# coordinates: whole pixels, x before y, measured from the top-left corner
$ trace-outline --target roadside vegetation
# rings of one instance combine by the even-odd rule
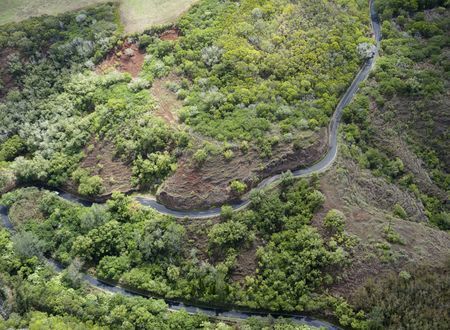
[[[2,197],[1,203],[9,208],[11,220],[17,224],[18,233],[13,240],[23,242],[17,248],[20,253],[29,256],[51,256],[71,269],[80,262],[84,267],[94,269],[98,277],[160,296],[217,304],[234,304],[259,309],[296,312],[330,310],[345,325],[363,326],[364,320],[361,314],[356,315],[344,301],[327,294],[325,288],[335,281],[332,270],[345,266],[347,253],[354,245],[344,232],[342,219],[331,221],[327,226],[333,233],[328,237],[324,237],[310,224],[314,213],[323,203],[324,197],[314,184],[304,180],[293,184],[288,179],[282,191],[260,192],[252,196],[252,203],[249,210],[231,214],[225,206],[220,221],[206,226],[203,238],[207,240],[207,251],[200,251],[197,247],[182,243],[192,239],[192,232],[183,223],[140,206],[122,194],[114,194],[105,206],[97,205],[88,208],[62,200],[53,193],[30,188],[19,189]],[[248,274],[242,282],[233,281],[232,276],[240,253],[249,249],[255,242],[259,242],[255,257],[259,266]],[[24,214],[16,206],[33,197],[34,211]],[[335,211],[326,218],[342,216]]]
[[[448,211],[447,199],[450,186],[448,147],[448,101],[447,92],[449,87],[447,54],[449,38],[447,33],[450,20],[448,9],[444,8],[444,1],[426,2],[406,2],[401,5],[396,2],[380,1],[378,5],[382,20],[383,36],[381,56],[377,61],[377,66],[371,78],[356,99],[344,112],[344,138],[351,146],[351,152],[363,167],[370,169],[373,173],[410,191],[424,204],[429,221],[443,230],[450,230],[450,219]],[[397,204],[394,211],[400,217],[406,216]]]
[[[229,324],[213,321],[204,316],[170,311],[162,300],[108,295],[88,286],[81,275],[86,271],[103,280],[142,291],[156,297],[216,305],[318,315],[351,329],[448,328],[448,264],[442,264],[445,254],[434,256],[448,245],[449,216],[448,83],[449,1],[410,1],[376,0],[384,37],[374,71],[343,114],[340,157],[347,166],[331,169],[327,174],[296,180],[289,171],[283,174],[279,186],[249,194],[250,206],[238,213],[225,204],[219,217],[208,219],[175,219],[144,207],[125,194],[109,189],[115,179],[103,171],[104,150],[117,171],[127,170],[125,188],[156,192],[168,177],[182,167],[192,166],[192,171],[181,172],[182,184],[203,176],[202,168],[224,169],[213,162],[219,159],[235,176],[207,177],[205,186],[183,187],[202,200],[201,192],[239,199],[261,178],[267,165],[277,168],[275,149],[283,147],[297,151],[313,146],[320,134],[326,141],[326,127],[340,98],[371,51],[367,1],[201,0],[173,26],[159,26],[124,39],[118,4],[109,3],[55,16],[46,16],[0,26],[0,193],[0,205],[7,207],[15,233],[0,229],[0,328],[175,329],[232,329]],[[32,186],[69,189],[87,198],[111,196],[106,203],[86,207],[60,198],[56,193]],[[251,319],[233,326],[242,329],[308,329],[285,321]],[[179,108],[167,110],[165,118],[151,89],[155,82],[178,98]],[[67,267],[59,275],[44,262],[47,257]],[[235,173],[258,159],[259,169],[238,177]],[[293,161],[304,160],[308,156],[301,153]],[[429,269],[424,260],[437,263]],[[222,183],[223,191],[211,191]]]
[[[199,169],[210,156],[222,154],[225,163],[252,147],[260,158],[270,159],[276,146],[292,145],[295,150],[301,150],[320,140],[341,95],[346,89],[366,57],[372,41],[368,32],[367,4],[357,2],[312,4],[306,1],[268,0],[223,1],[205,0],[196,5],[177,22],[173,38],[162,38],[165,27],[155,27],[144,34],[122,39],[119,7],[115,4],[105,4],[53,17],[33,18],[17,24],[5,24],[0,30],[1,61],[0,104],[0,157],[16,175],[19,183],[38,183],[75,190],[80,194],[92,198],[113,192],[104,187],[113,186],[116,179],[101,174],[103,163],[98,161],[95,168],[91,157],[89,169],[80,165],[93,151],[102,156],[93,141],[101,141],[114,147],[112,158],[126,166],[124,177],[130,183],[123,190],[129,190],[133,187],[154,192],[167,176],[176,171],[179,156],[186,155]],[[168,87],[184,103],[177,115],[183,125],[171,125],[156,115],[157,104],[148,91],[154,81],[174,74],[179,78]],[[248,177],[244,180],[228,180],[221,195],[236,199],[251,187]],[[128,70],[114,70],[114,58],[127,64]],[[143,57],[142,67],[130,67],[136,56]]]
[[[91,288],[83,282],[76,262],[62,274],[55,274],[51,266],[47,265],[37,258],[35,250],[29,254],[30,250],[38,246],[28,239],[25,243],[32,244],[26,247],[13,237],[4,229],[0,229],[0,248],[2,252],[0,260],[0,329],[17,329],[21,328],[40,329],[180,329],[228,330],[235,329],[283,329],[303,330],[314,329],[307,326],[295,325],[283,320],[270,321],[262,319],[251,318],[237,323],[230,321],[226,323],[211,320],[205,315],[191,315],[184,311],[169,311],[168,306],[161,300],[108,294]],[[30,237],[22,234],[15,234],[23,238]]]

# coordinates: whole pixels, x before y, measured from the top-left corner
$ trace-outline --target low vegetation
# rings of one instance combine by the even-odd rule
[[[441,122],[447,122],[448,116],[444,109],[448,108],[448,99],[446,95],[449,82],[444,72],[449,72],[445,59],[448,48],[448,10],[443,7],[444,1],[415,1],[405,2],[379,1],[378,6],[383,20],[382,24],[383,36],[381,56],[377,61],[377,65],[372,77],[355,101],[344,111],[344,120],[347,124],[344,129],[344,137],[352,146],[351,152],[363,167],[370,169],[376,176],[380,176],[414,193],[426,208],[428,219],[435,225],[445,230],[449,229],[449,216],[446,200],[450,179],[448,172],[448,136],[442,130]],[[395,215],[401,218],[408,218],[401,205],[395,205],[393,210]],[[402,119],[393,123],[392,118]],[[422,163],[416,167],[415,162]]]
[[[326,127],[340,98],[368,56],[371,45],[367,1],[201,0],[172,27],[160,26],[124,39],[120,14],[129,31],[142,28],[147,22],[175,16],[195,1],[176,0],[152,18],[145,8],[162,6],[163,1],[122,1],[0,26],[0,202],[8,210],[15,232],[0,231],[0,329],[19,328],[232,329],[309,329],[282,321],[251,319],[231,326],[199,315],[170,311],[162,300],[103,294],[83,282],[83,272],[154,296],[220,306],[229,305],[253,309],[324,315],[343,327],[355,329],[448,328],[448,265],[444,263],[450,220],[447,200],[450,186],[448,147],[448,0],[412,1],[376,0],[383,36],[376,66],[352,103],[344,110],[338,161],[340,166],[321,176],[295,180],[291,172],[282,173],[279,186],[248,193],[256,183],[289,155],[299,162],[314,161],[326,147],[318,142],[327,140]],[[114,173],[103,173],[103,155],[114,170],[126,172],[118,186],[154,192],[177,170],[184,182],[207,182],[204,186],[187,187],[193,195],[213,197],[212,187],[221,186],[219,193],[234,201],[249,195],[249,207],[236,213],[231,206],[223,206],[220,216],[210,219],[176,219],[142,206],[125,194],[113,191]],[[29,186],[62,187],[87,198],[112,197],[104,204],[88,207],[62,199],[54,192]],[[164,84],[179,109],[167,109],[170,121],[162,115],[152,87]],[[197,181],[205,167],[212,168],[219,161],[231,168],[234,175]],[[19,0],[0,13],[0,23],[13,19],[11,7],[24,5]],[[58,274],[44,260],[53,259],[67,268]],[[50,2],[48,9],[56,12],[62,3]],[[126,22],[145,13],[145,21]],[[237,177],[246,165],[250,170]]]

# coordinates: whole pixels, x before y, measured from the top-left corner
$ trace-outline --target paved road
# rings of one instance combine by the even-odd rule
[[[381,36],[381,30],[378,18],[375,11],[374,0],[370,0],[370,12],[374,37],[376,41],[376,51],[373,57],[367,60],[357,75],[354,80],[341,99],[335,110],[333,117],[329,125],[329,145],[327,153],[320,161],[309,167],[297,170],[293,172],[294,177],[304,177],[316,173],[320,173],[325,171],[332,165],[336,158],[338,149],[338,130],[342,115],[343,109],[350,103],[357,92],[361,83],[367,78],[374,65],[378,52]],[[154,199],[142,197],[136,197],[136,200],[143,205],[150,207],[161,213],[179,218],[206,218],[219,215],[222,208],[218,207],[206,210],[173,210],[168,208]],[[281,175],[279,174],[265,179],[258,184],[254,189],[261,189],[279,180]],[[242,209],[248,206],[250,202],[247,199],[238,203],[231,204],[234,210]]]
[[[301,169],[293,172],[294,177],[301,177],[327,170],[333,163],[336,157],[338,149],[337,135],[343,109],[350,103],[358,90],[360,83],[367,78],[374,64],[377,54],[366,62],[342,98],[335,111],[329,127],[329,148],[324,158],[317,163],[307,168]],[[262,311],[253,311],[237,309],[232,309],[210,306],[205,306],[194,304],[186,304],[180,301],[170,300],[164,299],[168,305],[170,310],[178,310],[183,309],[192,314],[201,313],[214,317],[218,317],[240,319],[246,319],[252,316],[268,316],[281,317],[289,319],[297,323],[333,330],[339,328],[327,322],[303,315],[284,313],[270,313]],[[220,214],[220,208],[200,211],[177,211],[169,209],[155,200],[136,196],[136,200],[143,205],[150,207],[161,213],[180,218],[205,218]],[[108,283],[84,273],[84,280],[94,287],[107,292],[120,294],[130,296],[136,296],[151,297],[147,293],[121,287],[117,285]],[[371,16],[373,31],[377,44],[377,53],[381,37],[381,29],[375,11],[373,1],[375,0],[370,0],[371,8]],[[3,226],[10,231],[14,233],[14,227],[8,216],[8,210],[4,207],[0,205],[0,216]],[[67,200],[80,203],[86,206],[91,206],[92,202],[82,200],[78,197],[68,193],[63,192],[59,192],[60,196]],[[279,180],[281,175],[276,175],[262,181],[255,189],[260,189]],[[53,266],[56,271],[61,272],[65,268],[53,260],[46,259],[47,263]],[[243,201],[231,206],[235,209],[240,209],[249,205],[249,201]]]
[[[187,303],[177,300],[164,299],[159,297],[155,297],[146,292],[122,287],[114,283],[109,283],[88,274],[83,274],[83,280],[91,286],[108,293],[119,294],[132,297],[137,296],[148,298],[163,299],[168,306],[170,311],[175,311],[184,310],[190,314],[203,314],[211,317],[223,319],[246,319],[253,316],[268,317],[269,315],[275,318],[281,318],[288,319],[298,324],[302,324],[330,330],[339,330],[339,328],[327,322],[309,316],[292,313],[281,313],[253,310],[249,310],[216,306],[210,304],[206,305]],[[0,213],[1,225],[14,235],[15,229],[8,215],[8,210],[5,206],[0,206]],[[51,266],[58,273],[65,271],[65,267],[53,259],[48,258],[44,258],[45,262]],[[68,200],[74,200],[72,197]]]

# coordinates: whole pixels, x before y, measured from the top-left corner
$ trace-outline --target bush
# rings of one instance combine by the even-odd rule
[[[160,182],[164,178],[172,171],[176,168],[176,164],[172,163],[172,158],[168,152],[156,152],[149,155],[148,159],[144,159],[140,156],[135,160],[132,171],[133,173],[133,177],[132,181],[134,185],[139,185],[142,187],[149,187]]]
[[[232,207],[228,205],[225,205],[221,207],[221,212],[220,214],[222,219],[227,220],[231,219],[233,215],[233,209]]]
[[[103,181],[101,177],[97,176],[91,176],[85,175],[78,179],[79,184],[78,191],[79,194],[85,196],[93,196],[98,195],[104,192]]]
[[[50,166],[50,162],[42,157],[43,156],[38,155],[31,159],[26,159],[21,156],[17,157],[15,161],[11,166],[19,182],[26,183],[41,181],[41,182],[46,180],[48,175],[48,170]]]
[[[342,233],[344,229],[346,217],[345,216],[341,211],[334,209],[330,210],[330,212],[329,210],[324,219],[324,225],[330,232],[335,233]]]
[[[206,150],[204,149],[199,149],[194,153],[193,158],[194,161],[197,166],[201,166],[206,160],[208,156],[208,154]]]
[[[406,219],[407,218],[407,214],[403,207],[401,205],[397,204],[395,204],[393,210],[394,215],[397,216],[402,219]]]
[[[240,222],[229,220],[229,221],[222,223],[214,225],[208,234],[209,242],[210,246],[216,249],[225,248],[236,247],[244,242],[249,240],[250,235],[248,229],[246,225]]]
[[[0,148],[0,162],[3,161],[10,161],[14,159],[14,158],[24,152],[26,148],[25,141],[22,140],[18,135],[14,135],[3,143]]]
[[[232,150],[226,150],[223,154],[224,158],[229,161],[230,160],[234,157],[234,154]]]
[[[232,192],[238,195],[242,195],[246,190],[247,189],[247,185],[244,183],[238,180],[235,180],[230,183],[230,188]]]
[[[14,250],[21,256],[25,258],[32,258],[33,256],[42,257],[43,253],[44,253],[46,244],[33,234],[33,233],[25,231],[26,232],[20,232],[13,236],[12,239]]]
[[[97,275],[101,278],[116,281],[118,281],[122,275],[124,273],[129,270],[131,266],[131,262],[128,256],[118,256],[120,257],[112,256],[104,256],[100,261],[97,270]]]

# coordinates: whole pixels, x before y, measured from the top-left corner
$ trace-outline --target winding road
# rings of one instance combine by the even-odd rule
[[[381,39],[381,30],[374,5],[374,0],[370,0],[370,14],[373,32],[376,42],[376,50],[373,57],[369,58],[363,66],[341,99],[336,109],[329,126],[329,145],[327,153],[319,162],[309,167],[297,170],[293,172],[294,177],[302,177],[326,171],[335,161],[338,150],[338,130],[343,110],[351,101],[357,92],[361,82],[367,78],[374,65],[378,52]],[[279,313],[260,311],[254,311],[236,308],[230,309],[219,307],[185,303],[178,301],[164,299],[171,311],[185,309],[190,314],[202,313],[215,318],[247,319],[252,316],[269,316],[286,318],[301,324],[333,330],[339,328],[327,322],[307,316],[290,313]],[[152,208],[161,213],[179,218],[204,218],[219,215],[221,211],[220,207],[206,210],[179,211],[170,209],[153,199],[141,197],[134,198],[141,204]],[[103,291],[130,296],[152,297],[147,293],[126,288],[100,280],[90,275],[84,274],[84,280],[94,287]],[[3,227],[14,233],[14,227],[9,218],[7,208],[0,205],[0,215]],[[87,201],[66,192],[59,192],[60,197],[70,201],[80,203],[86,206],[91,206],[92,202]],[[261,189],[279,180],[282,175],[279,174],[262,180],[254,189]],[[51,265],[58,272],[64,271],[64,267],[52,259],[46,259],[47,263]],[[247,200],[231,205],[235,210],[243,209],[251,203]]]
[[[320,161],[309,167],[297,170],[293,172],[293,176],[297,178],[308,176],[315,173],[320,173],[326,171],[334,162],[336,158],[338,150],[338,130],[344,108],[350,103],[357,92],[361,83],[367,78],[374,65],[377,57],[381,39],[381,29],[374,5],[374,0],[370,0],[370,14],[373,32],[376,43],[375,52],[372,57],[367,60],[341,99],[335,110],[334,114],[329,125],[329,140],[327,153]],[[153,198],[139,197],[134,198],[142,205],[152,208],[160,213],[172,216],[178,218],[191,218],[195,219],[206,218],[220,215],[221,207],[218,207],[205,210],[176,210],[170,209]],[[280,179],[281,173],[263,180],[253,189],[256,190],[264,188]],[[243,201],[229,205],[235,210],[239,210],[245,208],[251,203],[248,199]]]

